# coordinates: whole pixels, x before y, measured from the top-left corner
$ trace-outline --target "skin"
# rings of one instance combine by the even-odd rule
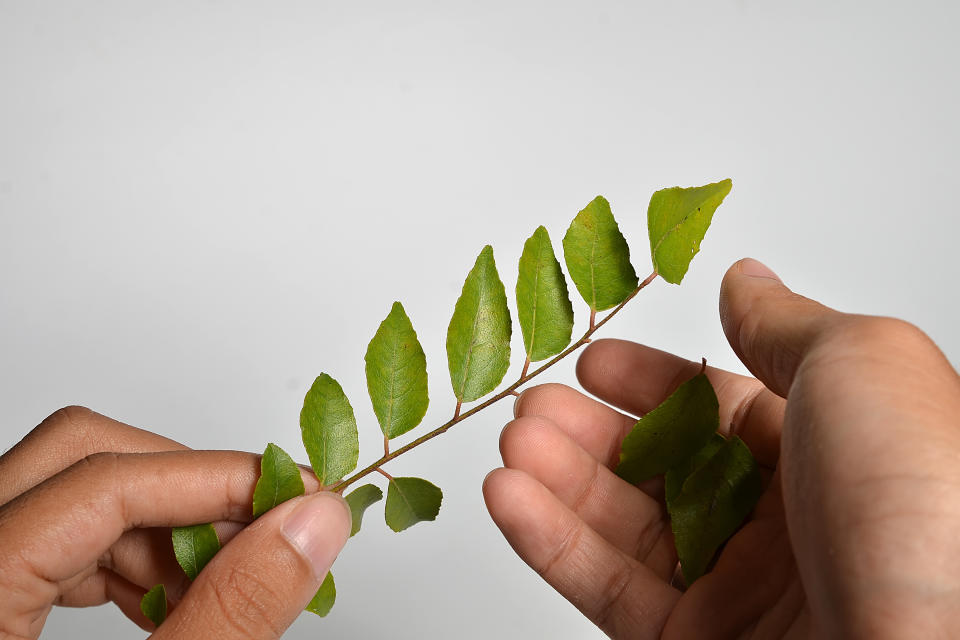
[[[252,496],[259,473],[260,455],[228,451],[194,451],[166,438],[121,423],[78,406],[59,409],[0,459],[0,605],[0,639],[37,638],[53,605],[80,607],[114,601],[124,614],[146,631],[155,629],[139,610],[140,598],[153,584],[165,583],[170,607],[166,621],[152,637],[196,638],[227,637],[259,639],[278,638],[309,602],[350,532],[350,512],[342,498],[328,492],[317,493],[318,485],[312,474],[302,473],[308,495],[283,503],[250,524]],[[213,521],[224,547],[191,585],[171,554],[170,527]]]
[[[534,386],[516,400],[516,419],[505,427],[500,444],[505,466],[489,474],[483,486],[490,513],[519,555],[608,635],[619,638],[946,638],[960,635],[960,450],[960,379],[938,348],[918,329],[898,320],[841,314],[791,292],[764,266],[747,259],[730,268],[721,288],[720,315],[729,342],[756,379],[707,368],[719,396],[722,431],[742,437],[766,472],[768,487],[748,522],[727,544],[712,571],[685,590],[677,577],[677,563],[658,481],[634,488],[612,474],[621,441],[636,420],[699,370],[700,364],[630,342],[606,339],[589,345],[576,369],[583,387],[608,405],[561,385]],[[303,473],[308,495],[283,503],[250,525],[250,504],[259,469],[259,455],[226,451],[192,451],[175,442],[76,406],[54,413],[0,459],[0,621],[0,639],[37,638],[53,605],[88,606],[111,601],[146,631],[153,627],[139,612],[139,599],[157,582],[166,584],[172,612],[155,638],[278,638],[307,604],[350,533],[350,515],[341,498],[319,489],[311,473]],[[191,586],[169,552],[169,527],[213,521],[225,546]],[[291,531],[307,512],[309,527]]]
[[[648,347],[619,340],[594,341],[581,355],[576,372],[583,387],[608,405],[560,384],[529,388],[516,402],[516,418],[503,430],[500,445],[505,467],[489,474],[483,488],[490,513],[518,555],[608,635],[615,638],[950,638],[960,636],[960,416],[960,378],[938,348],[918,328],[898,320],[840,313],[794,293],[762,264],[746,258],[732,266],[723,280],[720,296],[720,318],[731,346],[756,379],[710,368],[706,371],[718,394],[722,433],[740,435],[767,474],[767,488],[750,519],[724,547],[713,570],[685,590],[677,575],[677,560],[662,499],[662,481],[634,487],[613,474],[621,441],[638,416],[655,407],[685,380],[697,373],[701,365]]]

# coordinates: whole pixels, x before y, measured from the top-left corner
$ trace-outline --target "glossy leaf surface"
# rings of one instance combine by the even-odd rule
[[[164,584],[157,584],[145,593],[140,603],[140,610],[153,624],[159,627],[165,620],[167,613],[167,602]]]
[[[719,182],[692,188],[672,187],[655,192],[651,198],[648,210],[648,229],[654,270],[667,282],[679,284],[688,270],[689,264],[699,250],[701,242],[712,220],[713,214],[732,188],[732,181],[728,179]]]
[[[511,321],[504,287],[497,272],[492,248],[488,244],[481,252],[466,279],[448,328],[446,347],[452,386],[458,401],[469,402],[478,399],[493,390],[502,380],[509,366],[510,355]]]
[[[523,337],[526,353],[531,362],[541,361],[560,353],[570,342],[574,320],[572,304],[569,297],[566,280],[554,252],[546,227],[540,226],[525,243],[519,263],[519,272],[516,290],[518,317]]]
[[[376,485],[370,484],[366,484],[359,487],[346,496],[345,499],[349,506],[351,511],[352,519],[351,537],[359,532],[365,510],[369,507],[383,498],[383,493]]]
[[[627,481],[635,484],[666,471],[682,462],[694,454],[710,440],[719,427],[719,407],[716,395],[706,375],[701,373],[680,385],[664,402],[641,418],[626,437],[621,445],[620,462],[615,472]]]
[[[220,549],[220,543],[213,525],[208,523],[185,527],[175,527],[172,531],[172,541],[175,555],[178,562],[188,577],[193,580]]]
[[[422,421],[428,406],[428,386],[425,354],[403,306],[395,301],[389,314],[381,324],[368,346],[365,357],[365,368],[368,391],[377,417],[384,435],[391,439],[411,430]]]
[[[733,535],[753,509],[762,492],[761,478],[756,462],[746,445],[736,436],[727,441],[705,464],[691,474],[684,482],[680,494],[673,499],[669,510],[677,551],[685,581],[689,586],[705,572],[719,547]]]
[[[253,497],[253,514],[254,518],[258,517],[279,504],[294,497],[304,495],[305,489],[298,465],[294,461],[283,449],[271,442],[265,450],[261,460],[261,475],[257,482]]]
[[[442,500],[442,492],[439,488],[428,481],[421,478],[411,477],[396,477],[390,480],[385,508],[385,519],[388,526],[396,532],[402,531],[419,522],[435,520],[440,508]]]
[[[315,614],[321,617],[325,617],[330,611],[335,604],[336,596],[336,588],[332,572],[328,572],[320,587],[314,596],[308,604],[305,610]]]
[[[597,196],[574,218],[563,239],[564,256],[570,275],[582,297],[593,310],[600,311],[614,307],[627,298],[638,287],[638,278],[630,260],[629,248],[611,211],[608,201],[601,196]]]
[[[302,439],[313,469],[322,485],[329,486],[357,467],[359,456],[359,440],[354,412],[339,383],[323,372],[315,381],[306,395],[300,417]]]

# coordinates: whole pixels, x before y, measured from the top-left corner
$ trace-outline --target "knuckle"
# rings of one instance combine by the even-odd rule
[[[35,431],[63,440],[84,440],[88,435],[94,413],[91,409],[77,405],[69,405],[61,408],[51,414],[40,423]]]
[[[829,333],[829,341],[852,347],[877,350],[893,347],[915,348],[922,343],[929,343],[929,339],[924,332],[914,325],[906,321],[890,317],[851,315],[843,318]]]
[[[77,464],[82,468],[86,469],[92,473],[111,473],[117,465],[122,455],[121,453],[106,451],[102,451],[88,454],[81,459]]]
[[[211,581],[214,601],[219,610],[222,619],[232,627],[236,638],[279,638],[284,630],[273,619],[277,602],[283,602],[283,596],[274,589],[254,572],[242,566],[229,567],[224,578]]]

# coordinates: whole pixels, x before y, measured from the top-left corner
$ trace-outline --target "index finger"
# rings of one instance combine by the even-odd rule
[[[18,550],[0,559],[0,573],[35,583],[29,592],[36,592],[39,582],[55,585],[92,565],[127,530],[139,527],[183,526],[221,520],[247,522],[252,519],[251,506],[253,491],[260,472],[260,455],[231,451],[168,451],[164,452],[127,454],[103,453],[90,456],[17,497],[0,509],[0,548]],[[317,483],[307,483],[308,491],[317,491]]]
[[[703,365],[666,352],[625,340],[603,339],[591,343],[580,356],[576,368],[578,379],[585,389],[603,400],[633,415],[642,416],[660,404],[683,382],[695,376]],[[756,379],[708,366],[706,374],[717,394],[720,406],[720,432],[729,435],[739,435],[749,447],[760,464],[770,468],[775,467],[779,456],[781,430],[786,401],[770,391]]]

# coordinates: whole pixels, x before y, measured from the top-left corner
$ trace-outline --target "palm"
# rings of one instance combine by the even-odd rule
[[[758,640],[768,638],[807,637],[809,620],[804,592],[797,573],[793,554],[787,534],[779,483],[776,478],[762,498],[750,521],[729,541],[718,558],[715,568],[699,580],[681,596],[667,620],[662,637],[667,638],[714,637],[718,638],[747,637]]]
[[[612,474],[621,441],[634,419],[562,385],[546,385],[528,390],[518,404],[517,419],[505,429],[500,445],[506,468],[491,474],[484,488],[490,511],[512,545],[527,562],[611,637],[650,638],[730,637],[781,638],[803,631],[808,617],[787,534],[776,466],[785,401],[752,379],[709,368],[708,373],[721,401],[721,424],[739,434],[750,447],[771,481],[751,520],[727,543],[714,569],[684,592],[676,582],[677,557],[658,482],[635,488]],[[586,389],[630,414],[643,414],[661,402],[678,384],[695,373],[699,365],[665,353],[621,341],[598,341],[583,355],[577,372]]]

